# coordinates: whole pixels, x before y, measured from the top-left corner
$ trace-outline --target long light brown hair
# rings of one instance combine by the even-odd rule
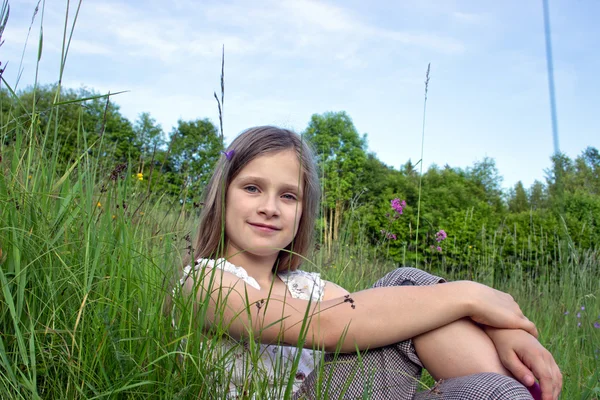
[[[249,162],[262,155],[289,150],[295,150],[301,169],[300,184],[303,190],[302,203],[302,214],[298,222],[298,230],[293,240],[279,255],[273,267],[273,272],[297,269],[302,262],[302,257],[307,257],[311,247],[320,199],[320,186],[313,152],[310,146],[299,135],[292,131],[272,126],[260,126],[246,129],[231,143],[216,165],[215,171],[204,192],[203,205],[194,251],[194,260],[201,258],[216,258],[224,256],[227,242],[227,238],[224,232],[225,214],[224,209],[227,189],[232,181]]]

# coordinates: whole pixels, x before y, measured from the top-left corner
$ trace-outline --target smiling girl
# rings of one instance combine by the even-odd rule
[[[228,334],[221,345],[229,356],[232,378],[229,395],[243,395],[248,388],[248,382],[258,377],[271,383],[270,398],[285,398],[286,378],[292,376],[292,398],[358,398],[365,395],[375,399],[532,399],[525,385],[534,387],[535,377],[540,381],[544,399],[557,399],[562,385],[562,376],[550,353],[538,343],[535,325],[525,317],[511,296],[483,285],[469,281],[449,282],[414,268],[401,268],[387,274],[370,289],[352,293],[320,278],[319,274],[299,269],[310,252],[320,196],[318,175],[311,149],[298,135],[288,130],[268,126],[248,129],[233,141],[218,163],[206,190],[193,260],[179,276],[178,294],[207,306],[204,330],[209,331],[216,326],[225,327]],[[416,391],[423,366],[438,381],[433,391]],[[259,360],[252,359],[248,340],[259,337]]]

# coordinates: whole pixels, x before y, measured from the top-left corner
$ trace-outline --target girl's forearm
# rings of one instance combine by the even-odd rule
[[[469,312],[468,297],[464,295],[466,285],[462,282],[454,282],[441,285],[385,287],[365,290],[341,298],[325,301],[311,306],[310,315],[305,347],[318,346],[328,351],[334,351],[341,345],[340,351],[349,352],[388,345],[408,339],[468,316]],[[293,326],[293,317],[284,322],[287,328],[284,333],[284,340],[289,343],[297,343],[298,327]]]
[[[207,316],[209,325],[225,326],[232,337],[253,337],[265,343],[277,343],[282,341],[290,345],[297,345],[301,339],[305,348],[320,348],[330,351],[350,352],[385,346],[411,338],[468,316],[470,311],[469,282],[452,282],[441,285],[381,287],[366,290],[322,302],[314,302],[275,295],[248,286],[236,278],[224,275],[222,280],[214,280],[212,287],[206,286],[207,280],[203,280],[204,287],[196,288],[199,302],[209,293],[212,301],[208,303]],[[192,282],[187,282],[183,289],[193,290]]]

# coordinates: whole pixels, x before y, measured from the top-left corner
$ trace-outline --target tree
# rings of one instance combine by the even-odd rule
[[[36,136],[37,143],[43,145],[45,150],[53,153],[63,167],[76,159],[94,143],[100,151],[94,154],[111,164],[138,160],[140,143],[136,139],[131,123],[120,114],[119,107],[112,99],[87,88],[81,88],[77,90],[62,88],[59,93],[57,85],[48,85],[35,88],[31,87],[18,94],[23,107],[14,107],[14,120],[20,129],[29,130],[32,123],[37,124],[31,130]]]
[[[217,128],[207,119],[199,119],[192,121],[185,121],[179,120],[177,127],[173,129],[170,138],[170,146],[173,163],[174,168],[183,180],[183,184],[189,193],[187,200],[192,198],[200,194],[208,182],[217,161],[223,148]]]
[[[592,147],[587,147],[579,157],[575,161],[575,174],[577,186],[586,192],[595,195],[600,194],[600,154],[596,148]]]
[[[511,192],[508,202],[509,211],[514,213],[518,213],[530,210],[529,209],[529,200],[527,194],[523,185],[521,181],[518,181],[515,185],[514,189]]]
[[[547,200],[546,189],[543,183],[537,180],[535,180],[529,190],[529,197],[532,210],[536,210],[546,208],[547,204]]]
[[[155,119],[151,117],[149,113],[145,112],[140,114],[133,128],[136,135],[136,139],[141,143],[141,150],[142,156],[146,158],[151,157],[155,149],[162,149],[166,143],[161,125],[156,123]]]
[[[337,239],[342,216],[355,192],[357,184],[365,166],[367,158],[366,151],[366,135],[360,136],[355,128],[351,119],[346,113],[342,112],[328,112],[321,115],[313,115],[304,134],[307,140],[315,146],[317,154],[317,160],[323,176],[323,202],[325,214],[323,220],[326,231],[328,249],[330,249],[332,241]]]
[[[473,167],[467,170],[469,176],[479,187],[484,194],[489,204],[497,211],[501,211],[502,208],[501,193],[502,195],[501,186],[503,178],[500,175],[495,163],[494,159],[486,156],[482,161],[475,162]]]

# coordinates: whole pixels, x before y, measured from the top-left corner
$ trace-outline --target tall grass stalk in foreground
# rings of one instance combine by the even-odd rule
[[[419,229],[420,219],[421,196],[423,169],[424,144],[425,132],[426,110],[428,88],[430,77],[430,62],[426,72],[424,99],[423,109],[422,130],[421,157],[419,161],[420,165],[418,193],[417,216],[416,224],[415,243],[415,252],[419,251],[418,250]],[[415,265],[418,265],[418,255],[419,254],[415,253]]]

